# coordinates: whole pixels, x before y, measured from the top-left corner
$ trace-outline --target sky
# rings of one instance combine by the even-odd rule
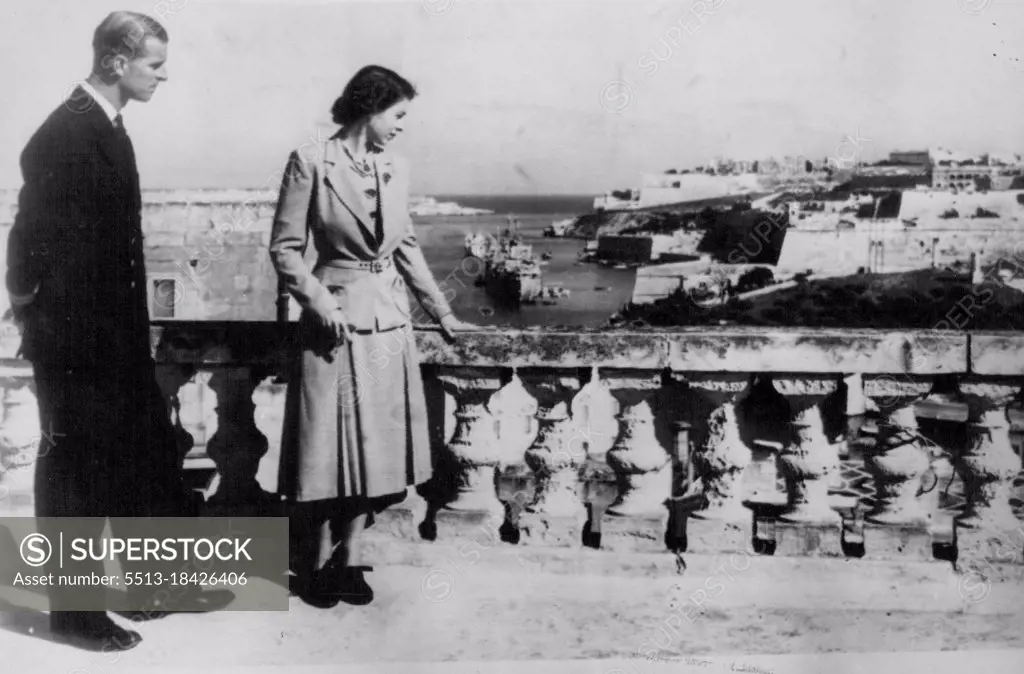
[[[0,188],[20,187],[19,153],[33,132],[91,66],[91,32],[109,10],[130,8],[159,18],[169,32],[169,79],[148,104],[129,103],[123,117],[134,142],[144,188],[274,188],[290,149],[335,132],[328,111],[349,78],[363,65],[375,63],[395,69],[418,88],[403,135],[392,147],[411,161],[414,192],[429,194],[593,194],[637,185],[641,173],[689,167],[716,157],[751,158],[788,155],[873,161],[893,150],[940,146],[972,152],[1024,152],[1024,0],[675,0],[393,0],[357,1],[128,0],[5,0],[0,11],[0,88],[7,99],[0,112]]]

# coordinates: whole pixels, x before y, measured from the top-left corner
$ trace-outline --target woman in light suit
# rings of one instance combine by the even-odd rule
[[[358,604],[371,602],[373,594],[364,577],[358,539],[372,513],[403,499],[408,486],[426,482],[432,473],[425,401],[412,325],[407,286],[447,335],[477,328],[456,319],[424,260],[408,211],[409,174],[405,162],[383,150],[398,134],[416,89],[399,75],[379,66],[366,66],[355,75],[332,107],[332,117],[342,129],[318,148],[292,152],[284,175],[271,236],[270,255],[283,285],[302,307],[299,331],[302,348],[287,396],[279,488],[282,494],[300,508],[296,577],[300,596],[313,605],[329,607],[341,600]],[[312,270],[304,261],[304,251],[311,240],[318,257]]]

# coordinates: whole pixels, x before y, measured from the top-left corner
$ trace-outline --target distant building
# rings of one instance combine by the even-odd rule
[[[1019,154],[1008,155],[998,154],[991,154],[989,157],[989,165],[1008,166],[1017,166],[1024,165],[1024,157]]]
[[[986,153],[976,156],[940,147],[932,150],[933,168],[932,187],[938,189],[958,189],[1003,190],[1024,189],[1024,159],[1020,154]]]
[[[932,174],[932,187],[936,189],[976,189],[981,187],[993,190],[992,179],[994,166],[973,164],[958,165],[951,163],[950,165],[934,166]]]
[[[910,165],[930,166],[932,161],[930,151],[928,150],[918,150],[914,151],[894,151],[890,153],[889,160],[890,164]]]
[[[639,208],[725,197],[730,195],[749,194],[769,191],[760,177],[756,174],[711,174],[700,172],[674,175],[668,174],[647,174],[642,177],[642,185],[636,198]]]
[[[991,189],[998,190],[1024,189],[1024,166],[1019,165],[1017,166],[992,166],[991,181]]]
[[[844,195],[824,195],[806,200],[789,202],[788,206],[790,221],[796,223],[809,219],[820,223],[822,217],[831,219],[835,216],[846,214],[850,217],[854,217],[864,205],[873,203],[873,197],[869,195],[856,195],[851,193]]]
[[[946,148],[938,147],[930,149],[930,153],[933,165],[938,166],[950,166],[988,163],[981,161],[981,157]]]
[[[893,170],[893,167],[872,167],[872,171],[866,170],[851,176],[848,180],[841,183],[842,188],[854,191],[864,190],[895,189],[914,189],[920,186],[932,186],[934,182],[934,177],[926,172],[899,170]]]
[[[594,210],[626,210],[635,209],[640,207],[640,189],[628,189],[626,190],[614,190],[599,196],[595,198],[593,205]]]

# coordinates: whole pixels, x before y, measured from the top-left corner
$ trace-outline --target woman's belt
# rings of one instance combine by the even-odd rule
[[[341,269],[362,270],[369,271],[373,273],[382,273],[394,266],[393,257],[389,256],[384,258],[367,261],[362,261],[338,259],[326,260],[317,266],[324,267]]]

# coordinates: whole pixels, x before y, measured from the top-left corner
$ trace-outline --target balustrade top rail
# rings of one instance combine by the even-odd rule
[[[465,334],[451,344],[436,327],[428,326],[413,330],[424,363],[444,365],[524,367],[625,367],[713,372],[897,373],[923,376],[966,373],[993,376],[1024,375],[1024,334],[1015,332],[887,331],[876,330],[738,327],[607,330],[603,329],[542,328],[521,330],[489,329]],[[296,323],[284,330],[274,322],[167,322],[153,325],[153,351],[161,362],[227,363],[279,361],[295,334]],[[407,338],[404,332],[396,331],[394,340]]]
[[[512,329],[490,328],[464,334],[453,344],[434,326],[421,326],[413,331],[423,363],[454,366],[631,368],[707,372],[847,373],[915,375],[925,377],[941,375],[1024,376],[1024,332],[962,332],[931,330],[884,331],[871,329],[727,327],[644,328],[614,329],[554,328]],[[203,365],[250,364],[278,364],[287,355],[298,325],[291,322],[286,329],[274,322],[188,321],[154,321],[150,343],[157,362]],[[20,363],[14,358],[20,338],[5,331],[0,348],[0,359],[7,368]],[[408,339],[407,333],[394,331],[394,340]]]

